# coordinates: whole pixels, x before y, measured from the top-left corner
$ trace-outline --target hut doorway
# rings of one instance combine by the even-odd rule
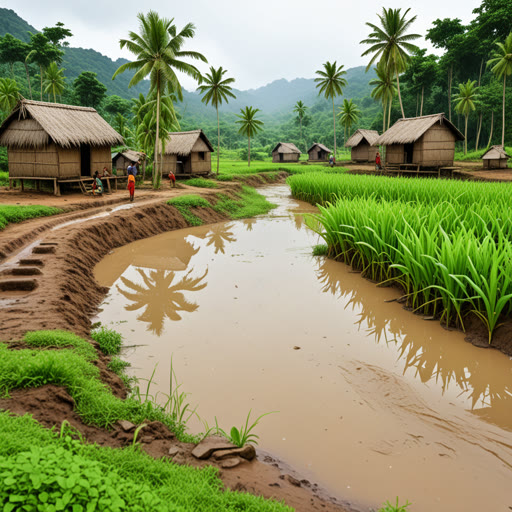
[[[405,144],[404,147],[404,163],[408,164],[412,164],[413,163],[413,159],[414,145],[413,143],[409,144]]]
[[[81,176],[85,176],[90,177],[91,175],[91,149],[89,144],[81,144],[80,147],[80,156]]]
[[[283,162],[284,158],[284,154],[283,153],[279,153],[279,161],[282,162]]]

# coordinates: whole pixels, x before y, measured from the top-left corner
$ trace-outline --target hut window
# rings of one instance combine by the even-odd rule
[[[205,152],[199,152],[199,159],[204,161],[205,159]]]

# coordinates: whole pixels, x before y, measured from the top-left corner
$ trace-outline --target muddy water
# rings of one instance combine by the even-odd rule
[[[265,189],[265,194],[280,206],[266,217],[173,232],[136,242],[113,252],[96,267],[96,279],[111,288],[98,319],[122,332],[128,346],[124,355],[136,376],[149,379],[156,365],[152,394],[169,392],[169,371],[171,355],[177,376],[202,418],[213,424],[215,415],[225,430],[242,424],[250,408],[256,416],[269,411],[280,411],[264,418],[256,431],[260,437],[260,447],[281,457],[338,496],[349,500],[366,510],[396,496],[413,501],[412,511],[509,511],[512,504],[510,481],[512,474],[512,361],[498,352],[477,348],[463,341],[463,335],[405,311],[397,302],[385,302],[397,297],[396,291],[376,287],[342,264],[310,256],[318,237],[305,226],[300,212],[312,208],[290,198],[286,185]],[[201,430],[201,423],[191,420],[191,430]]]

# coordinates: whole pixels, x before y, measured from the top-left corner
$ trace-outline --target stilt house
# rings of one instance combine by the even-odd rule
[[[376,142],[379,137],[379,133],[375,130],[359,129],[345,142],[345,147],[351,147],[351,160],[358,162],[375,162],[376,154],[379,148]]]
[[[285,143],[279,142],[272,151],[273,163],[283,163],[287,162],[289,163],[294,162],[298,162],[301,154],[300,150],[292,143]]]
[[[144,176],[145,172],[146,162],[146,157],[145,153],[131,150],[125,150],[125,151],[117,153],[112,157],[112,167],[115,168],[118,176],[127,176],[127,169],[131,164],[133,162],[137,163],[138,171],[141,172]]]
[[[329,154],[332,152],[325,145],[318,143],[314,143],[308,151],[309,159],[310,162],[328,162],[329,158]]]
[[[110,172],[112,168],[111,146],[123,144],[123,139],[93,108],[42,102],[22,99],[0,127],[0,145],[7,147],[8,155],[9,179],[53,180],[56,194],[59,193],[61,182],[79,181],[84,178],[90,178],[97,169],[100,173],[105,166]]]
[[[505,151],[503,146],[499,145],[495,145],[490,148],[482,157],[484,169],[502,169],[508,167],[508,159],[511,157]]]
[[[374,144],[386,146],[386,166],[414,165],[418,167],[435,168],[453,166],[455,147],[456,141],[464,141],[464,135],[441,113],[420,117],[399,119],[395,124],[379,137]]]
[[[176,176],[183,175],[209,174],[211,171],[211,154],[214,150],[210,142],[202,130],[195,130],[186,132],[174,132],[170,133],[165,147],[165,151],[162,161],[162,173],[166,176],[171,170]]]

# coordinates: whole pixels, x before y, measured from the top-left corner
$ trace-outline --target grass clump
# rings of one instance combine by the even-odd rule
[[[327,256],[328,254],[328,245],[326,244],[319,244],[314,246],[313,247],[313,256]]]
[[[199,226],[203,224],[202,219],[195,215],[189,210],[192,208],[210,208],[211,204],[206,199],[194,194],[180,196],[169,200],[168,199],[167,204],[174,206],[191,226]]]
[[[116,331],[112,329],[108,329],[102,326],[101,327],[90,332],[91,338],[95,340],[99,345],[102,352],[107,355],[116,355],[120,352],[122,344],[123,339],[121,334]]]
[[[399,505],[399,499],[397,496],[396,500],[396,504],[392,504],[388,501],[380,508],[378,512],[407,512],[408,507],[412,504],[408,501],[403,505]]]
[[[218,186],[216,182],[212,180],[203,178],[193,178],[182,182],[186,185],[202,188],[218,188]]]
[[[72,348],[76,354],[80,355],[87,361],[92,361],[97,359],[97,353],[93,346],[85,340],[70,332],[61,330],[43,330],[41,331],[35,331],[27,332],[23,339],[29,346],[40,348]]]
[[[235,220],[254,216],[266,213],[277,206],[268,201],[265,197],[259,194],[254,188],[243,185],[241,192],[237,194],[238,199],[233,199],[223,194],[217,194],[218,201],[213,207],[214,210]]]
[[[29,219],[37,217],[54,215],[63,212],[60,209],[51,207],[35,205],[26,206],[20,205],[0,205],[0,230],[5,228],[10,223],[17,223]]]

